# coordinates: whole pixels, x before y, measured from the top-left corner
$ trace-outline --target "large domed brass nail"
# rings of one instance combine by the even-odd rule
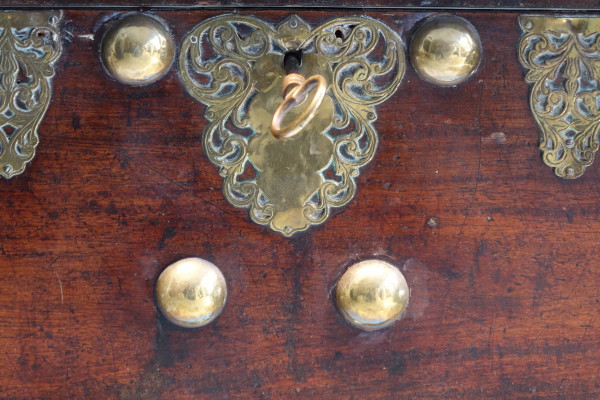
[[[227,295],[227,288],[225,280],[219,268],[207,261],[200,258],[189,258],[178,261],[166,268],[159,277],[156,286],[156,297],[159,308],[165,317],[174,324],[184,327],[192,328],[206,325],[215,319],[220,314],[224,307]]]
[[[438,86],[455,86],[465,81],[475,73],[480,63],[482,52],[481,42],[475,29],[469,22],[462,18],[450,15],[442,15],[433,17],[422,24],[415,33],[411,42],[410,55],[412,64],[419,76],[426,81]]]
[[[387,262],[380,260],[367,260],[352,265],[342,276],[335,287],[335,296],[338,309],[349,323],[358,328],[369,331],[381,329],[389,326],[401,316],[407,306],[409,298],[409,289],[406,281],[399,269]]]
[[[113,23],[106,32],[103,38],[101,48],[101,56],[103,64],[110,75],[117,80],[123,83],[136,86],[146,85],[156,81],[164,76],[171,66],[174,56],[174,44],[171,36],[164,26],[157,20],[144,14],[136,14],[127,16]]]

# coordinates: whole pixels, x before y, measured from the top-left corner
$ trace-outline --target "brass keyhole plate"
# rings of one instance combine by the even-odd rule
[[[197,100],[207,106],[205,116],[208,122],[204,131],[204,151],[212,163],[219,167],[223,182],[223,191],[228,201],[235,206],[249,208],[251,219],[287,236],[324,222],[328,218],[331,207],[342,207],[354,197],[359,170],[373,159],[379,140],[373,124],[377,118],[375,107],[392,96],[400,84],[405,73],[405,56],[401,38],[382,22],[366,17],[347,17],[334,19],[314,28],[296,16],[291,16],[276,27],[254,17],[234,15],[224,15],[206,20],[195,27],[183,40],[179,61],[179,76],[187,91]],[[303,76],[322,75],[327,81],[328,91],[313,120],[297,135],[287,140],[276,140],[270,132],[270,125],[275,111],[282,100],[283,58],[286,51],[303,50],[303,61],[300,72]],[[300,109],[289,113],[289,118],[294,118]]]

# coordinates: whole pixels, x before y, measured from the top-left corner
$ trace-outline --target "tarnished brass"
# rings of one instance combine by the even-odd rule
[[[410,49],[411,63],[420,77],[429,83],[439,86],[455,86],[467,80],[476,72],[481,60],[482,48],[479,37],[474,27],[465,19],[451,15],[442,15],[433,17],[426,21],[418,28],[413,37]]]
[[[227,288],[225,280],[220,270],[213,264],[200,258],[188,258],[179,261],[166,268],[159,277],[156,286],[156,297],[158,306],[165,317],[174,324],[184,327],[192,328],[207,325],[219,315],[224,307],[227,295]]]
[[[600,48],[598,37],[600,33],[600,17],[580,17],[523,15],[518,18],[523,32],[519,45],[519,58],[521,63],[528,71],[525,80],[533,85],[530,95],[530,108],[540,130],[541,135],[539,148],[542,152],[545,164],[553,168],[557,176],[568,179],[579,178],[593,161],[599,146],[598,132],[600,123],[600,59],[598,55]]]
[[[320,105],[324,97],[327,90],[327,85],[325,79],[319,75],[313,76],[305,80],[300,74],[289,74],[284,78],[283,85],[283,92],[284,100],[274,113],[270,129],[273,135],[277,138],[287,139],[297,134],[305,128],[315,116],[317,109]],[[316,88],[310,101],[298,117],[284,127],[281,126],[284,119],[288,112],[294,107],[301,106],[306,99],[310,90]]]
[[[49,106],[51,94],[51,81],[54,74],[54,64],[61,54],[60,25],[63,13],[57,11],[45,12],[0,12],[0,96],[0,175],[7,179],[22,173],[35,155],[36,148],[39,142],[38,129]]]
[[[313,29],[297,16],[292,16],[275,27],[256,18],[240,15],[225,15],[206,20],[194,28],[183,41],[179,58],[179,76],[184,86],[195,99],[207,106],[205,116],[208,122],[204,131],[204,150],[209,159],[220,168],[225,196],[235,207],[248,207],[253,220],[287,236],[324,222],[329,215],[331,207],[342,207],[354,197],[359,169],[369,163],[374,156],[378,140],[373,124],[377,117],[374,107],[389,98],[399,86],[405,71],[405,59],[401,40],[397,34],[381,22],[365,17],[348,17],[333,19]],[[281,104],[284,73],[283,61],[285,52],[299,50],[303,53],[299,74],[308,77],[321,74],[327,85],[327,92],[310,123],[297,135],[285,140],[278,140],[271,134],[270,126],[277,107]],[[295,106],[284,119],[294,120],[304,109]]]
[[[398,268],[385,261],[375,259],[360,262],[353,265],[342,275],[335,288],[335,297],[338,309],[347,321],[355,327],[369,331],[381,329],[389,326],[399,318],[406,308],[409,298],[409,290],[406,280]]]
[[[115,79],[123,83],[136,86],[146,85],[156,81],[163,77],[169,69],[174,58],[174,44],[170,34],[160,22],[151,16],[140,14],[135,14],[126,16],[112,24],[106,32],[102,40],[101,53],[102,62],[110,75]]]

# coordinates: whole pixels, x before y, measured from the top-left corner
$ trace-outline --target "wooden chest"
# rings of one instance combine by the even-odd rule
[[[529,106],[532,89],[520,58],[521,14],[592,16],[596,1],[582,0],[568,4],[555,0],[492,3],[485,0],[447,0],[394,2],[387,0],[297,2],[291,5],[281,0],[224,2],[106,0],[100,4],[86,1],[58,5],[45,0],[5,1],[2,8],[19,12],[54,9],[59,15],[60,56],[52,66],[49,107],[39,126],[36,155],[21,175],[0,181],[0,399],[600,399],[600,166],[591,164],[578,179],[563,179],[545,165],[539,147],[541,130]],[[225,14],[255,17],[274,27],[293,14],[313,27],[338,17],[367,16],[383,23],[400,37],[406,59],[403,80],[388,100],[378,105],[375,126],[379,140],[373,160],[356,176],[356,196],[344,207],[334,208],[326,222],[287,237],[251,220],[247,210],[232,206],[223,194],[223,178],[203,149],[206,108],[183,86],[177,62],[184,38],[203,20]],[[101,40],[106,24],[122,13],[148,13],[166,24],[175,44],[175,61],[162,79],[145,86],[131,86],[110,78],[100,60]],[[389,328],[370,332],[349,326],[337,311],[333,293],[337,281],[350,264],[374,257],[399,266],[411,292],[406,313]],[[421,80],[409,60],[411,39],[420,23],[439,12],[463,17],[475,27],[482,45],[481,63],[471,78],[457,86],[438,86]],[[166,266],[185,257],[201,257],[217,265],[225,277],[229,293],[222,314],[203,328],[185,329],[168,322],[157,308],[154,285]],[[9,57],[5,46],[0,48],[0,64]]]

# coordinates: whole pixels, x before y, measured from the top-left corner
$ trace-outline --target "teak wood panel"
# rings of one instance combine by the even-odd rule
[[[113,11],[65,10],[64,53],[57,66],[51,105],[40,129],[39,153],[23,175],[0,183],[2,206],[0,217],[0,399],[434,399],[597,399],[600,395],[600,278],[599,257],[600,166],[597,161],[580,180],[562,181],[542,161],[537,147],[539,134],[529,110],[528,89],[515,51],[520,33],[516,13],[459,13],[479,30],[485,52],[479,73],[459,88],[435,88],[421,81],[409,65],[403,83],[391,100],[378,107],[379,147],[374,161],[360,173],[357,198],[321,226],[287,239],[251,222],[246,212],[230,206],[223,197],[218,170],[202,155],[203,106],[193,100],[179,83],[175,65],[165,79],[145,88],[130,88],[108,78],[98,60],[98,30]],[[371,257],[382,257],[401,266],[412,291],[406,316],[390,329],[366,334],[343,324],[329,295],[337,278],[351,262]],[[153,297],[154,284],[163,267],[186,256],[201,256],[221,267],[229,286],[228,304],[214,324],[194,331],[177,328],[159,316]],[[168,23],[177,42],[198,23],[218,11],[165,11],[156,13]],[[408,42],[413,25],[426,13],[381,12],[366,14],[385,21]],[[303,19],[315,24],[343,13],[298,12]],[[256,11],[251,13],[276,24],[290,13],[283,11]]]

